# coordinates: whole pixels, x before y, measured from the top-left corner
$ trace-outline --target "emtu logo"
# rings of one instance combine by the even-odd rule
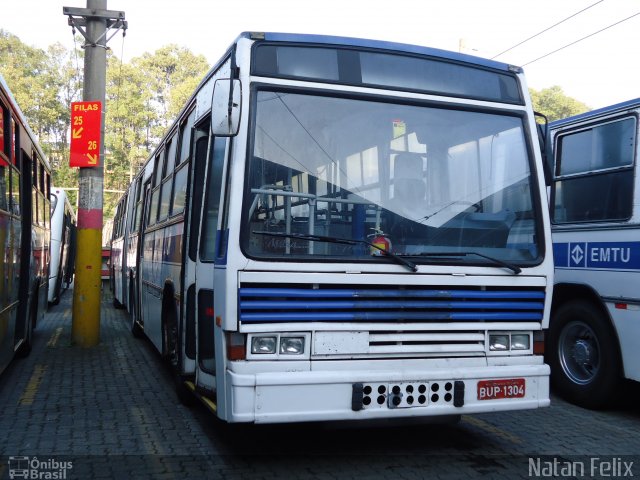
[[[580,244],[576,244],[570,251],[571,259],[573,261],[574,265],[578,265],[582,263],[585,257],[585,252],[583,248]]]

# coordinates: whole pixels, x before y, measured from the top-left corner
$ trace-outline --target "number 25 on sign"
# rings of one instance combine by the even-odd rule
[[[99,159],[102,110],[102,104],[98,101],[71,102],[71,132],[70,155],[70,167],[97,167],[99,164]]]

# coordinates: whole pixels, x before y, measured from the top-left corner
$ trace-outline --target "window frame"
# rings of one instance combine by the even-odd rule
[[[612,176],[623,173],[634,175],[637,161],[638,133],[638,127],[640,120],[638,113],[631,113],[598,120],[563,131],[558,132],[554,139],[554,175],[551,187],[550,214],[552,224],[562,226],[566,225],[592,223],[624,223],[630,221],[634,214],[635,181],[632,182],[629,201],[629,214],[621,218],[605,218],[601,219],[559,220],[556,213],[557,206],[558,184],[567,181],[577,181],[599,177]],[[561,142],[567,137],[589,131],[593,132],[597,128],[623,121],[633,119],[635,123],[633,143],[631,150],[632,159],[630,164],[585,170],[579,172],[560,175],[562,165],[562,153]]]

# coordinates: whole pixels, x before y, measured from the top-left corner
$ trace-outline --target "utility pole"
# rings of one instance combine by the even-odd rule
[[[77,345],[84,347],[96,346],[99,342],[101,282],[103,202],[104,164],[104,112],[100,126],[99,159],[96,166],[79,169],[79,184],[77,222],[77,247],[72,316],[72,341]],[[63,14],[68,17],[68,24],[83,35],[85,44],[83,101],[99,102],[104,107],[106,84],[106,51],[108,42],[119,29],[126,31],[127,23],[124,19],[124,12],[107,10],[107,0],[87,0],[87,8],[63,7]],[[111,36],[106,37],[110,29],[115,29]]]

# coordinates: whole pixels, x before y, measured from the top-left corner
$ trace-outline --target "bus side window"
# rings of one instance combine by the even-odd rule
[[[41,161],[38,157],[39,163],[38,161],[39,169],[39,173],[38,177],[39,181],[38,187],[39,191],[43,193],[43,194],[47,192],[45,186],[46,182],[45,175],[45,170],[44,165],[39,161]]]
[[[147,224],[150,226],[156,223],[160,193],[160,187],[156,187],[152,192],[149,212],[149,216]]]
[[[136,233],[139,231],[141,223],[143,205],[142,198],[143,198],[141,193],[142,189],[142,176],[140,176],[137,182],[136,191],[136,196],[135,213],[132,219],[131,231]]]
[[[0,153],[7,155],[8,153],[7,149],[9,142],[5,141],[5,138],[8,138],[8,122],[7,109],[4,104],[0,103]]]
[[[0,164],[0,209],[6,211],[8,210],[8,197],[10,193],[10,188],[11,187],[7,188],[9,181],[9,176],[7,170],[8,168],[3,160]]]
[[[38,184],[38,172],[37,159],[37,155],[36,157],[33,151],[32,153],[32,158],[34,159],[31,164],[32,168],[32,186],[36,188],[37,188]]]
[[[37,225],[38,221],[38,197],[37,193],[35,189],[32,189],[31,193],[32,199],[32,225]]]
[[[14,168],[10,168],[11,181],[10,206],[10,212],[15,215],[19,216],[21,214],[20,209],[20,174],[18,170]]]
[[[176,158],[176,172],[174,176],[174,181],[173,192],[171,202],[171,215],[181,214],[184,210],[186,200],[188,180],[188,167],[185,162],[189,161],[190,147],[191,143],[190,139],[195,113],[195,109],[190,115],[186,122],[183,123],[180,134],[180,149],[179,154]],[[203,178],[201,176],[195,178]]]
[[[7,109],[4,104],[0,103],[0,187],[1,191],[0,208],[8,211],[10,203],[10,196],[11,192],[10,187],[10,170],[8,158],[8,144],[10,143],[4,140],[10,135],[7,134],[9,126],[7,111]]]
[[[552,194],[554,205],[552,212],[554,222],[559,223],[598,221],[624,221],[630,219],[633,211],[633,193],[634,181],[633,168],[637,118],[631,117],[625,119],[594,126],[588,129],[567,133],[558,138],[556,152],[557,171]]]
[[[175,135],[167,142],[167,147],[166,151],[167,155],[164,164],[163,178],[161,189],[159,211],[159,221],[166,219],[168,217],[170,209],[170,204],[173,181],[173,171],[175,164],[176,148],[177,139]]]
[[[225,138],[217,137],[213,142],[208,173],[204,211],[204,217],[202,222],[202,226],[200,248],[200,256],[202,260],[211,262],[215,260],[215,244],[217,229],[219,206],[226,147],[227,142]]]
[[[195,108],[188,118],[186,122],[182,125],[180,144],[180,151],[179,155],[176,160],[176,166],[181,164],[189,158],[191,145],[191,141],[190,137],[191,131],[193,127],[195,115]]]

